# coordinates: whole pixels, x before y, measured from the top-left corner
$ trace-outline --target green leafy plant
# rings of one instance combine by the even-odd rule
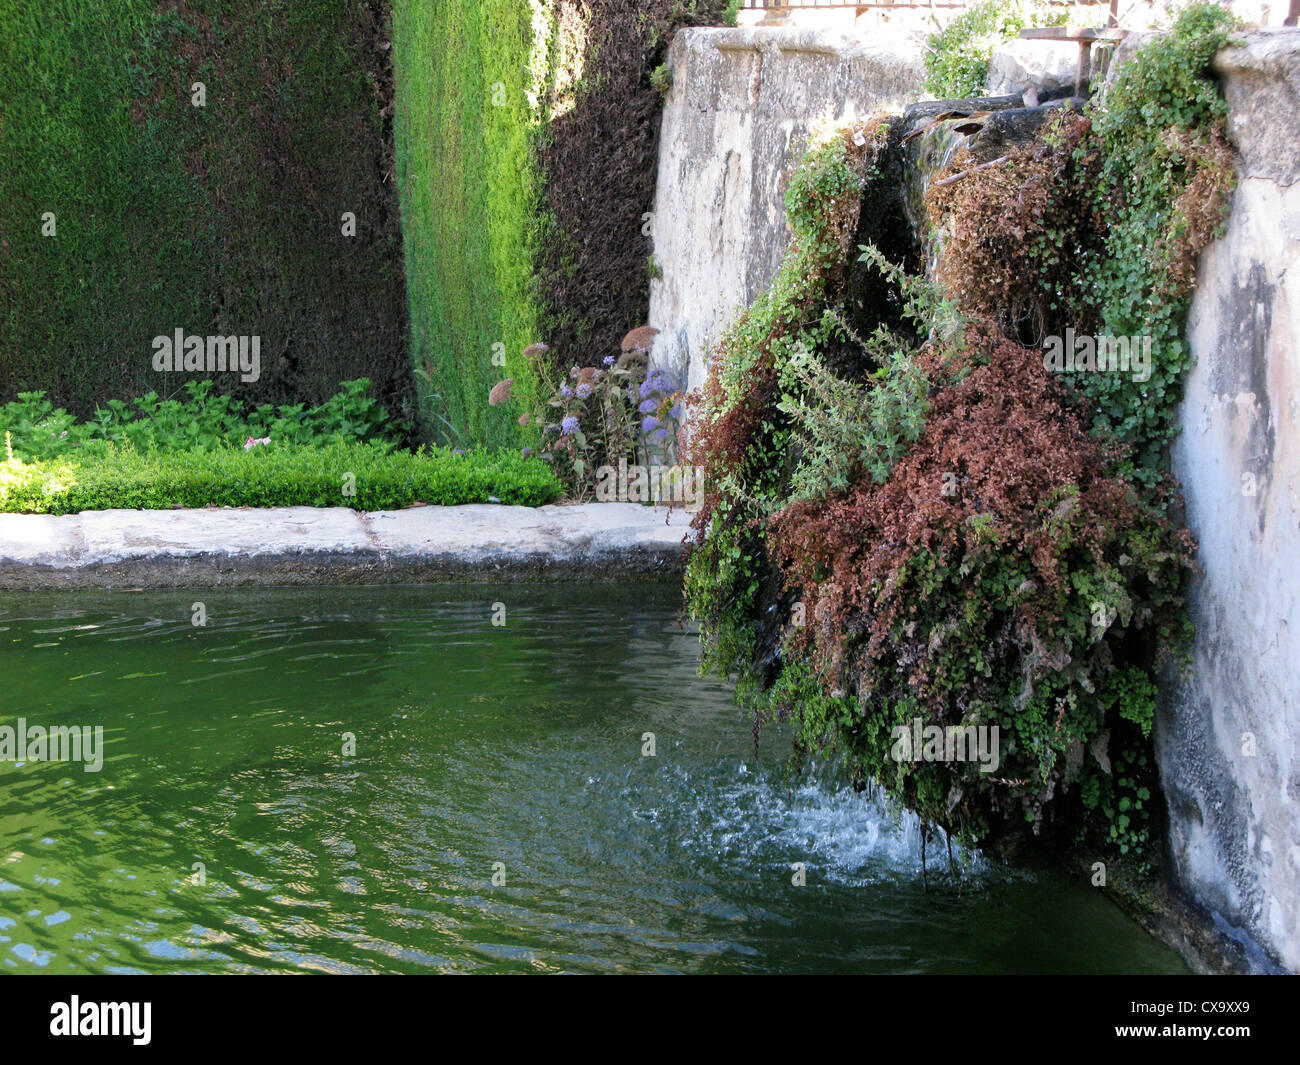
[[[1235,180],[1235,155],[1225,133],[1227,106],[1210,65],[1215,52],[1226,46],[1234,18],[1219,5],[1198,3],[1181,10],[1171,32],[1149,41],[1119,73],[1103,104],[1090,108],[1095,139],[1074,149],[1097,170],[1091,186],[1097,216],[1104,220],[1104,246],[1084,264],[1083,285],[1095,307],[1101,332],[1113,336],[1150,336],[1154,355],[1151,379],[1139,383],[1122,375],[1083,373],[1067,377],[1094,410],[1093,425],[1130,443],[1136,452],[1132,476],[1148,484],[1164,464],[1163,448],[1175,431],[1174,418],[1190,356],[1183,334],[1198,257],[1205,246],[1221,232]]]
[[[538,506],[555,500],[561,487],[548,465],[513,453],[459,452],[438,448],[413,452],[395,451],[383,444],[336,440],[311,448],[272,444],[249,448],[226,448],[188,453],[182,463],[169,451],[140,452],[128,445],[108,445],[105,450],[34,462],[6,461],[0,468],[0,512],[60,514],[114,508],[164,509],[174,507],[346,506],[365,511],[396,509],[420,503],[447,506],[496,501],[512,505]],[[345,495],[345,484],[355,491]]]
[[[17,455],[29,460],[55,458],[78,450],[103,452],[109,444],[127,445],[141,451],[195,452],[242,445],[249,438],[270,437],[280,444],[310,447],[334,440],[355,440],[395,447],[409,427],[390,419],[385,409],[369,395],[369,379],[341,382],[340,391],[319,407],[308,408],[303,404],[272,406],[266,403],[245,414],[242,401],[214,392],[212,381],[186,382],[181,389],[184,398],[161,399],[152,391],[131,401],[109,400],[89,421],[81,422],[61,408],[55,408],[42,391],[24,393],[0,408],[0,423],[11,433]]]
[[[998,43],[1014,37],[1027,25],[1048,25],[1065,20],[1065,12],[1052,12],[1044,6],[1004,0],[983,0],[970,6],[942,29],[931,35],[927,43],[925,89],[936,98],[951,99],[976,96],[984,92],[988,65],[994,48]]]

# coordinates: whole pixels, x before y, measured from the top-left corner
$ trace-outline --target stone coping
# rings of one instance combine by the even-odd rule
[[[495,505],[433,506],[364,513],[346,508],[234,508],[95,511],[63,516],[0,514],[0,589],[155,588],[233,585],[372,584],[452,580],[603,580],[670,576],[682,572],[689,511],[621,502],[531,507]]]

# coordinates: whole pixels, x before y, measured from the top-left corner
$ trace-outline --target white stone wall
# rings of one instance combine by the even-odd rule
[[[1254,34],[1243,47],[1227,48],[1216,61],[1230,103],[1230,132],[1243,158],[1228,231],[1202,258],[1188,336],[1197,363],[1188,375],[1173,463],[1186,497],[1186,523],[1199,539],[1201,575],[1190,599],[1197,632],[1191,677],[1172,684],[1156,727],[1157,753],[1170,810],[1170,843],[1176,880],[1204,908],[1291,970],[1300,971],[1300,182],[1300,31]]]
[[[665,276],[651,283],[649,323],[661,331],[651,358],[693,389],[704,381],[709,348],[734,315],[768,286],[780,264],[789,236],[783,201],[787,171],[801,155],[811,131],[824,122],[846,122],[919,99],[923,77],[921,36],[774,28],[690,29],[677,34],[668,57],[673,79],[663,118],[656,203],[651,222],[655,257]]]

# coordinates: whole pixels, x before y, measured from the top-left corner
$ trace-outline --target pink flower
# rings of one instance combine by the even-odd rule
[[[248,451],[254,447],[260,445],[269,445],[272,440],[268,437],[260,438],[248,437],[244,445],[244,450]]]

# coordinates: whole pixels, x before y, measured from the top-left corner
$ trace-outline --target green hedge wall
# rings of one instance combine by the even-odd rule
[[[385,4],[313,0],[49,0],[0,4],[0,398],[37,388],[82,415],[107,398],[178,390],[183,375],[162,378],[151,366],[151,338],[181,328],[193,334],[260,335],[261,380],[242,386],[233,374],[216,385],[258,402],[322,402],[342,380],[367,376],[391,411],[409,413],[413,402],[389,122],[384,114],[392,96]],[[207,106],[192,106],[192,83],[204,82]],[[356,237],[342,235],[342,214],[356,215]],[[44,213],[54,212],[56,236],[41,235]]]
[[[737,4],[728,0],[394,0],[396,145],[415,371],[423,412],[440,440],[504,445],[525,442],[515,418],[539,399],[538,367],[521,360],[523,349],[540,340],[552,345],[552,369],[594,363],[617,348],[626,331],[646,323],[651,243],[643,231],[643,215],[653,208],[661,98],[650,77],[678,27],[733,21]],[[514,403],[488,408],[488,390],[503,377],[514,378]]]
[[[513,445],[521,434],[509,407],[488,409],[488,391],[501,377],[512,376],[522,400],[537,395],[536,371],[522,362],[522,350],[540,338],[532,282],[537,219],[538,180],[533,143],[540,115],[535,98],[541,75],[530,68],[534,37],[527,0],[395,0],[393,11],[397,170],[406,258],[412,353],[423,415],[441,441]]]

